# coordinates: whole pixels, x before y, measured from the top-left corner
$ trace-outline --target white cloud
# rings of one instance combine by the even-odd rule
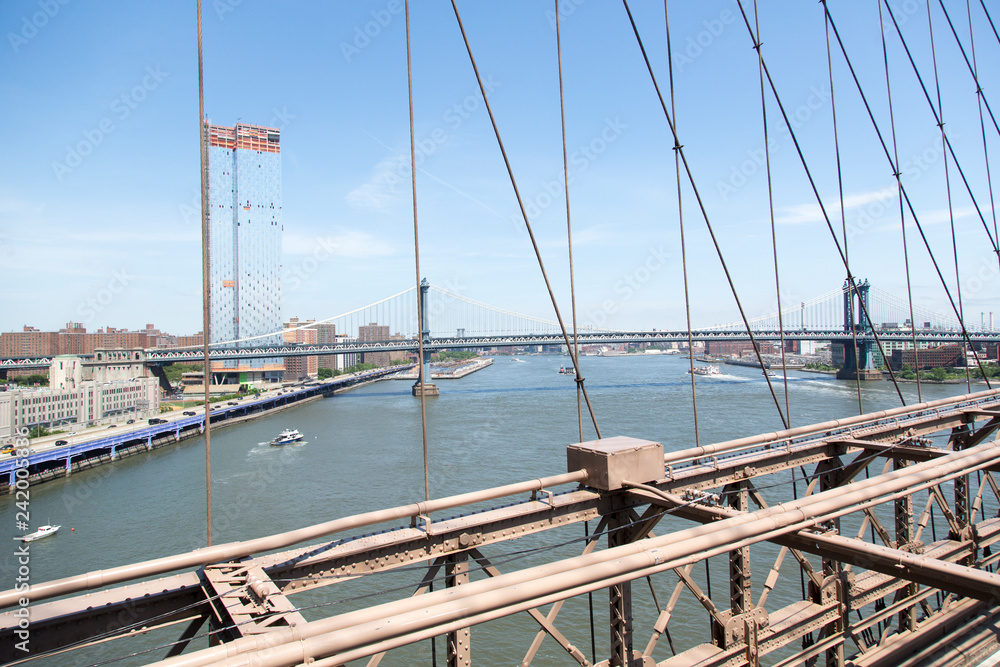
[[[402,193],[409,192],[409,160],[401,157],[390,157],[380,161],[375,167],[371,176],[367,182],[354,189],[346,195],[346,202],[353,207],[371,211],[383,212]]]
[[[333,234],[319,235],[311,237],[293,233],[285,233],[282,238],[282,250],[284,255],[294,256],[299,255],[311,255],[317,252],[329,252],[332,256],[361,258],[368,257],[382,257],[396,254],[397,250],[393,243],[359,231],[348,230]]]
[[[787,224],[798,224],[824,221],[822,209],[818,204],[802,204],[782,207],[776,218],[776,223]],[[851,210],[878,201],[884,201],[898,195],[895,185],[870,192],[848,195],[844,196],[844,211]],[[824,207],[831,221],[840,214],[840,199],[824,202]]]

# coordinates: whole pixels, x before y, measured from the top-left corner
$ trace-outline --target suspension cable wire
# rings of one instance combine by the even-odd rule
[[[622,0],[626,12],[662,109],[675,142],[675,151],[680,157],[693,192],[698,204],[717,255],[756,355],[763,370],[764,362],[758,345],[740,300],[734,283],[712,227],[708,213],[696,184],[674,124],[672,115],[668,109],[655,77],[653,70],[627,0]],[[769,376],[764,375],[774,403],[783,424],[788,428],[788,422]]]
[[[564,177],[564,192],[566,204],[566,214],[569,272],[573,335],[574,365],[576,380],[576,389],[579,437],[579,441],[583,443],[582,396],[581,386],[584,380],[581,375],[581,370],[579,366],[579,354],[573,256],[568,173],[568,153],[567,149],[563,79],[559,4],[559,0],[554,0],[554,8],[556,20],[556,38],[562,146]]]
[[[694,358],[693,337],[690,310],[690,290],[686,256],[686,245],[684,229],[680,151],[682,147],[675,136],[673,149],[675,160],[675,168],[677,191],[679,233],[685,305],[685,322],[687,331],[688,347],[689,370],[691,385],[694,437],[696,446],[700,446],[700,435],[698,417],[696,378],[694,371]],[[666,28],[666,38],[671,106],[671,113],[675,123],[677,117],[676,113],[675,94],[671,40],[669,23],[668,0],[664,0],[664,9]]]
[[[197,41],[198,63],[199,113],[201,209],[202,225],[203,329],[203,379],[205,415],[204,426],[206,469],[206,500],[207,546],[212,546],[211,459],[211,442],[210,387],[211,368],[209,357],[209,350],[211,334],[211,299],[209,287],[210,275],[210,238],[207,165],[206,127],[204,116],[204,93],[201,0],[197,0]]]
[[[420,285],[421,281],[416,175],[414,117],[412,75],[411,37],[410,26],[410,0],[404,0],[405,14],[408,92],[411,174],[415,269],[415,290],[417,310],[418,366],[418,381],[420,388],[421,418],[425,501],[430,501],[427,425],[425,382],[431,378],[425,378],[424,347],[424,318],[421,289]]]
[[[854,278],[823,201],[797,138],[794,127],[787,114],[765,61],[761,55],[761,64],[795,148],[834,244],[849,277],[849,282],[854,283]],[[869,324],[869,328],[883,357],[885,356],[881,340],[875,328],[864,300],[859,298],[859,305],[865,317]],[[743,5],[742,0],[736,0],[746,26],[754,43],[757,41]],[[907,405],[892,369],[888,365],[889,374],[896,392],[902,404]],[[823,0],[824,11],[828,11]],[[836,30],[831,21],[831,26]]]
[[[787,363],[786,359],[784,323],[782,311],[781,293],[779,271],[779,255],[777,246],[772,174],[770,156],[770,143],[767,119],[767,110],[763,70],[760,49],[762,45],[759,39],[753,44],[758,56],[758,65],[760,84],[763,134],[765,155],[765,167],[767,180],[769,215],[774,266],[775,286],[778,316],[778,327],[780,334],[780,346],[785,404],[785,410],[790,427],[791,419]],[[754,15],[758,38],[760,34],[758,3],[754,0]]]
[[[574,367],[577,371],[576,380],[583,393],[598,439],[602,437],[584,382],[579,373],[579,363],[562,318],[556,298],[547,275],[543,260],[528,217],[523,200],[518,189],[514,175],[481,77],[455,0],[451,0],[452,7],[458,24],[483,98],[505,165],[523,219],[562,334],[573,361]]]
[[[997,240],[990,231],[977,200],[965,175],[960,162],[943,127],[943,122],[937,110],[935,110],[933,102],[910,50],[908,43],[902,33],[893,11],[887,0],[883,0],[896,31],[926,100],[935,119],[935,123],[942,127],[941,131],[944,138],[944,146],[951,155],[957,169],[989,239],[994,252],[1000,256],[1000,248],[998,248]]]
[[[946,281],[921,224],[907,190],[901,187],[909,210],[954,313],[959,319],[959,325],[964,339],[971,348],[972,342]],[[831,15],[831,23],[839,45],[854,79],[855,83],[886,156],[893,170],[897,170],[897,165],[889,153],[880,129],[861,86]],[[915,64],[890,6],[883,0],[886,9],[894,25],[909,59],[915,69]],[[988,388],[992,388],[988,378],[977,355],[976,356],[977,365]],[[825,11],[829,14],[829,10],[825,7]]]
[[[978,70],[975,61],[974,38],[972,30],[971,17],[971,8],[968,0],[966,0],[970,23],[970,47],[973,57],[971,62],[959,37],[957,31],[945,6],[943,0],[939,0],[939,4],[950,28],[952,34],[976,85],[976,91],[980,106],[980,115],[982,112],[982,105],[985,104],[990,117],[997,132],[1000,136],[1000,128],[982,89],[978,76]]]
[[[842,226],[843,250],[845,263],[849,263],[849,247],[846,226],[846,212],[844,202],[843,173],[839,142],[839,135],[837,121],[835,89],[832,65],[832,56],[829,32],[829,19],[824,19],[830,93],[832,124],[834,143],[840,214]],[[854,280],[848,272],[847,314],[849,318],[852,345],[855,364],[855,380],[859,414],[864,414],[861,381],[859,352],[854,302],[856,297],[860,302],[861,298]]]
[[[997,29],[993,21],[985,4],[984,0],[980,0],[981,5],[994,34],[999,44],[1000,42],[1000,34],[998,34]]]
[[[910,326],[911,340],[914,352],[914,361],[918,402],[922,402],[922,388],[920,376],[919,357],[919,348],[916,338],[916,321],[913,304],[912,285],[907,239],[905,214],[901,176],[898,168],[893,168],[893,174],[896,181],[899,206],[905,277],[906,277],[907,296],[910,318]],[[884,28],[884,23],[881,0],[875,0],[879,10],[879,14],[881,38],[891,132],[894,164],[899,165],[898,146],[891,89],[887,47]]]
[[[946,136],[939,73],[937,64],[936,49],[933,27],[931,4],[929,1],[926,6],[927,10],[928,26],[937,103],[937,111],[938,125],[941,135],[945,185],[946,191],[956,282],[956,294],[958,302],[959,317],[964,323],[964,309],[958,259],[957,240],[955,229],[955,220],[950,180],[950,173],[948,155],[945,149]],[[965,358],[965,371],[967,383],[967,391],[971,392],[971,381],[969,368],[967,362],[967,352],[969,348],[964,343],[962,347]]]
[[[1000,241],[1000,236],[998,232],[996,206],[992,182],[984,115],[983,114],[984,94],[978,80],[978,68],[971,11],[971,0],[966,0],[969,25],[970,49],[972,60],[972,70],[977,86],[977,99],[983,145],[986,178],[990,199],[990,205],[994,227],[994,237]],[[1000,254],[998,254],[998,262],[1000,262]],[[951,22],[949,17],[949,26]]]

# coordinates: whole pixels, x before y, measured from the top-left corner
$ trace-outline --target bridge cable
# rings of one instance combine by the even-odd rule
[[[985,168],[990,201],[990,205],[994,226],[994,237],[1000,241],[1000,233],[998,233],[996,209],[992,182],[987,140],[983,112],[984,94],[978,80],[978,67],[976,55],[974,35],[971,12],[971,0],[966,0],[969,25],[970,47],[972,59],[972,71],[977,84],[977,99],[983,145]],[[946,18],[949,15],[945,11]],[[949,26],[951,21],[949,16]]]
[[[677,191],[679,232],[685,305],[685,319],[688,342],[689,374],[690,373],[695,445],[700,447],[700,437],[698,417],[696,378],[694,371],[694,358],[693,337],[690,310],[689,278],[687,266],[682,197],[682,189],[680,155],[681,145],[675,136],[673,149],[675,160],[675,167]],[[676,112],[674,79],[668,8],[668,0],[664,0],[664,10],[666,26],[666,35],[671,106],[671,112],[675,121],[677,117]]]
[[[425,383],[432,378],[425,377],[423,300],[421,290],[421,282],[416,174],[414,116],[413,101],[411,42],[409,0],[405,0],[406,51],[407,57],[408,98],[412,197],[415,269],[417,311],[418,365],[418,380],[420,392],[425,501],[430,501],[426,402]]]
[[[763,70],[760,50],[761,44],[759,40],[753,45],[758,57],[758,66],[760,83],[762,122],[765,156],[765,167],[767,179],[769,213],[774,269],[778,317],[778,327],[780,334],[780,346],[785,404],[785,411],[791,427],[790,401],[788,381],[784,324],[782,312],[779,270],[779,256],[776,237],[776,224],[774,210],[773,184],[770,157],[770,144],[767,119],[767,110]],[[760,34],[758,6],[757,0],[754,0],[754,15],[758,38]],[[767,376],[767,369],[762,368],[763,373]]]
[[[581,386],[583,382],[578,362],[579,354],[573,256],[568,173],[568,157],[566,135],[564,95],[564,88],[561,51],[561,36],[559,6],[559,0],[554,0],[556,42],[559,91],[562,149],[564,176],[564,190],[566,205],[566,216],[571,308],[573,331],[573,346],[575,363],[574,368],[576,379],[576,391],[578,414],[579,441],[583,443],[582,398]]]
[[[848,275],[849,282],[853,284],[854,280],[849,264],[834,230],[825,206],[795,133],[794,128],[787,114],[765,61],[761,55],[760,60],[769,84],[797,152],[805,173],[818,204],[834,244]],[[859,299],[859,305],[884,358],[884,351],[880,340],[863,299]],[[737,0],[743,19],[752,39],[756,43],[756,39],[753,28],[750,24],[741,0]],[[907,405],[891,368],[888,367],[895,390],[902,404]]]
[[[845,264],[849,264],[849,256],[848,237],[846,227],[846,213],[844,203],[843,173],[839,142],[834,81],[832,66],[832,56],[829,33],[829,21],[825,19],[824,22],[830,89],[831,111],[837,175],[839,204],[842,226],[843,252]],[[862,393],[858,342],[854,302],[856,297],[859,303],[862,299],[848,268],[847,283],[847,313],[849,320],[855,367],[855,380],[859,414],[864,414]],[[759,45],[759,26],[757,38]]]
[[[935,119],[935,123],[940,127],[943,138],[943,148],[947,148],[947,153],[950,153],[966,188],[968,194],[975,208],[989,239],[994,252],[1000,256],[1000,249],[988,226],[965,174],[943,127],[943,122],[937,110],[935,110],[933,102],[913,57],[906,40],[891,8],[888,4],[888,0],[883,0],[901,43],[907,55],[912,68],[927,102]]]
[[[980,115],[982,112],[982,105],[985,105],[995,129],[997,130],[998,135],[1000,135],[1000,128],[982,89],[978,76],[978,70],[975,65],[974,38],[971,28],[971,9],[969,4],[969,0],[967,0],[967,8],[970,18],[970,45],[973,55],[973,59],[971,62],[959,37],[949,14],[942,1],[943,0],[939,0],[939,4],[950,28],[952,34],[967,66],[976,86],[976,91],[979,102],[979,107]],[[928,4],[928,11],[931,9]]]
[[[972,347],[972,342],[964,323],[961,319],[957,307],[945,280],[940,267],[917,215],[915,208],[906,189],[900,182],[899,186],[918,231],[951,306],[952,310],[958,318],[963,338]],[[847,52],[831,14],[830,21],[839,45],[865,107],[884,152],[894,172],[898,171],[898,166],[889,152],[880,128],[876,120]],[[977,363],[987,385],[987,389],[993,389],[982,367],[977,355]],[[891,7],[885,4],[887,10],[899,33],[899,27],[892,12]],[[824,9],[829,15],[829,10],[824,4]],[[904,41],[904,46],[909,56],[909,51]],[[889,365],[890,374],[893,371]]]
[[[573,361],[576,372],[576,380],[583,393],[598,439],[602,437],[591,402],[582,378],[579,373],[579,363],[565,326],[553,291],[521,196],[504,145],[481,77],[455,0],[451,0],[452,7],[458,24],[484,101],[484,105],[488,113],[505,165],[516,198],[540,269],[562,334]]]
[[[199,99],[200,173],[202,231],[203,323],[203,378],[205,412],[204,427],[206,467],[206,494],[207,546],[212,546],[211,459],[210,436],[211,432],[210,397],[210,385],[211,369],[209,357],[211,326],[210,293],[209,289],[210,271],[210,236],[207,167],[206,125],[204,118],[204,96],[201,0],[196,0],[197,14],[198,83]]]
[[[566,135],[563,71],[562,69],[559,0],[554,0],[554,9],[556,20],[556,37],[562,148],[564,175],[564,191],[566,203],[566,215],[571,307],[573,327],[573,351],[577,404],[579,441],[583,442],[582,402],[581,398],[584,379],[580,374],[578,336],[571,224],[571,211],[568,174],[568,156]],[[588,593],[588,603],[592,662],[596,662],[596,639],[593,597],[592,593]],[[589,522],[584,522],[585,538],[589,537]]]
[[[906,276],[907,296],[910,318],[910,327],[911,339],[914,351],[914,361],[918,402],[923,402],[919,363],[919,348],[916,338],[916,320],[914,312],[911,277],[906,230],[905,212],[903,198],[903,188],[899,168],[893,168],[893,174],[896,181],[899,205],[905,277]],[[895,165],[899,164],[898,146],[889,72],[887,46],[885,36],[882,6],[880,0],[876,0],[879,10],[881,37],[891,132]]]
[[[938,125],[941,134],[944,172],[953,255],[955,265],[956,287],[956,294],[958,301],[959,317],[964,323],[964,311],[958,259],[957,240],[955,230],[955,220],[950,182],[950,172],[947,152],[945,150],[946,137],[944,128],[943,113],[939,74],[936,55],[936,48],[933,29],[931,3],[927,2],[927,16],[935,85],[938,109],[937,108]],[[967,385],[967,391],[971,393],[971,384],[970,373],[967,361],[967,347],[963,344],[962,348],[965,356],[964,362]],[[989,230],[987,226],[987,234]]]
[[[994,34],[999,44],[1000,42],[1000,34],[998,34],[997,29],[995,25],[983,0],[979,0],[981,5]]]
[[[622,0],[626,12],[662,109],[674,139],[676,152],[682,160],[688,180],[697,201],[708,231],[737,306],[761,368],[764,369],[764,362],[760,351],[739,298],[732,278],[711,224],[708,214],[683,150],[683,146],[680,142],[671,114],[668,109],[655,77],[652,67],[628,4],[628,0]],[[782,423],[788,428],[787,418],[783,411],[770,378],[765,374],[765,379]]]

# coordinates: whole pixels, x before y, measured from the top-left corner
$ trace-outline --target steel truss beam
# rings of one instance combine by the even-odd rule
[[[908,613],[920,636],[932,621],[949,616],[952,629],[960,627],[955,604],[938,611],[928,606],[930,586],[971,600],[994,596],[998,575],[983,571],[979,551],[1000,540],[997,518],[972,522],[956,534],[923,548],[909,518],[890,536],[873,509],[880,503],[897,506],[917,488],[936,494],[941,481],[969,478],[969,471],[997,469],[1000,447],[987,441],[999,425],[1000,391],[984,393],[665,454],[663,477],[609,493],[583,487],[554,494],[550,489],[587,480],[584,471],[330,522],[290,533],[33,586],[32,645],[52,649],[95,639],[97,632],[211,618],[232,652],[263,642],[280,656],[289,637],[328,665],[378,653],[427,637],[450,633],[472,651],[461,632],[479,622],[519,611],[529,611],[542,628],[524,661],[529,664],[543,636],[553,637],[577,664],[589,664],[555,626],[557,608],[542,616],[535,607],[674,569],[686,586],[677,587],[655,623],[645,654],[651,656],[659,637],[669,637],[669,620],[683,587],[695,592],[720,625],[716,646],[691,648],[666,663],[683,664],[695,655],[718,655],[720,663],[748,664],[788,643],[826,628],[823,638],[798,655],[819,654],[854,641],[866,656],[886,653],[889,640],[899,644],[898,633],[881,633],[883,620]],[[727,604],[716,606],[689,577],[690,566],[714,554],[738,553],[734,566],[748,568],[745,549],[765,539],[790,548],[811,581],[809,598],[770,612],[751,601],[748,575]],[[449,561],[460,564],[467,555],[492,578],[477,580],[453,569],[447,574],[459,585],[427,594],[429,570],[416,589],[418,597],[306,623],[286,596],[378,572],[429,562],[432,572]],[[625,528],[613,548],[595,552],[596,535],[586,541],[583,555],[536,568],[502,574],[489,563],[484,547],[592,519],[616,517]],[[808,465],[834,470],[838,455],[846,462],[837,477],[850,481],[873,459],[912,463],[879,476],[753,512],[743,503],[729,510],[705,502],[728,485],[763,506],[754,480]],[[876,545],[823,530],[838,518],[868,510],[865,524],[878,525],[883,544]],[[356,528],[409,518],[411,525],[260,556],[254,554]],[[898,599],[878,617],[882,643],[851,637],[875,628],[870,619],[845,621],[845,609],[861,609],[894,594]],[[397,634],[379,632],[364,619],[410,619],[411,611],[427,607],[441,613],[435,622],[407,626],[413,631]],[[37,600],[205,564],[200,571],[42,604]],[[530,492],[534,497],[510,505],[432,521],[431,512],[460,511],[467,504]],[[666,506],[676,515],[710,523],[703,527],[651,536]],[[959,428],[963,442],[959,451],[927,446],[925,436]],[[215,664],[210,650],[176,657],[170,664]],[[11,610],[0,616],[0,638],[12,637],[18,621]],[[625,626],[618,661],[637,655],[628,636],[639,631]],[[988,473],[977,494],[970,494],[970,516],[981,506],[983,487],[997,491]],[[816,570],[801,553],[819,555],[833,570]],[[452,621],[447,603],[459,600],[466,611]],[[17,607],[17,595],[0,592],[0,604]],[[780,569],[780,557],[764,588],[773,588]],[[964,606],[970,619],[990,606]]]

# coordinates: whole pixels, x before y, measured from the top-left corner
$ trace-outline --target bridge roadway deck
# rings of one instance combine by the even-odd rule
[[[27,467],[33,476],[41,471],[62,468],[69,472],[73,463],[108,454],[114,460],[118,449],[123,447],[144,446],[149,451],[169,437],[171,443],[201,434],[204,428],[204,414],[191,416],[180,414],[165,414],[160,417],[168,421],[162,424],[145,424],[137,428],[122,427],[95,431],[89,440],[58,447],[53,444],[29,445],[31,453],[26,457],[17,456],[18,450],[0,460],[0,494],[5,493],[13,481],[12,472],[19,467]],[[381,369],[331,379],[320,383],[284,389],[281,393],[261,398],[247,398],[232,401],[235,405],[226,404],[212,408],[211,417],[213,426],[253,414],[262,414],[277,407],[288,405],[316,396],[328,395],[333,391],[394,374],[398,369]],[[193,408],[188,411],[203,410],[202,408]]]
[[[413,352],[418,350],[418,340],[412,339],[316,345],[297,345],[217,349],[210,352],[210,361],[246,359],[384,352]],[[432,352],[445,349],[512,347],[539,345],[558,345],[566,342],[560,333],[523,335],[496,335],[453,337],[435,337],[424,340],[424,348]],[[579,344],[646,343],[688,343],[688,331],[669,331],[580,333]],[[838,330],[794,331],[767,330],[754,332],[754,339],[762,341],[788,340],[844,342],[854,340],[850,332]],[[166,349],[145,350],[147,365],[164,365],[181,362],[203,360],[202,348],[188,350]],[[692,331],[692,339],[697,342],[738,342],[751,340],[745,331],[730,330]],[[52,357],[12,357],[0,359],[0,371],[49,367]],[[956,331],[926,331],[915,334],[917,342],[958,343],[965,341],[962,334]],[[913,334],[903,332],[880,332],[877,337],[884,342],[912,342]],[[969,340],[978,343],[1000,343],[1000,332],[978,332],[969,334]],[[875,343],[875,336],[870,333],[859,333],[856,338],[860,342]]]

